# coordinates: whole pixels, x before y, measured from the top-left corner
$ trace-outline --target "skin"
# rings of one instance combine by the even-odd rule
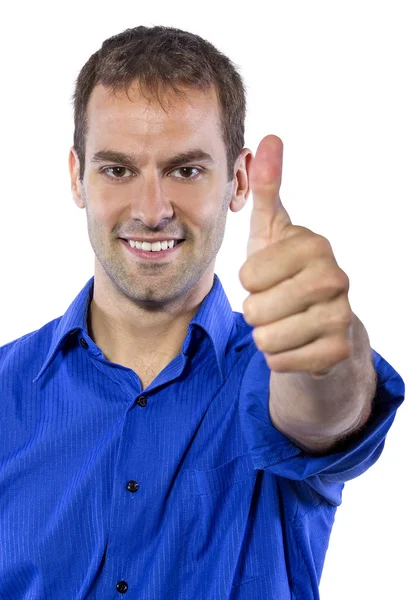
[[[236,160],[233,179],[228,182],[226,151],[220,130],[220,110],[214,89],[205,92],[189,89],[185,98],[169,94],[163,103],[165,110],[153,100],[148,101],[135,83],[128,93],[117,92],[113,96],[100,83],[93,89],[87,108],[88,126],[84,178],[79,180],[80,164],[74,148],[70,148],[69,165],[73,198],[78,207],[86,209],[89,237],[95,256],[94,293],[88,316],[88,332],[108,360],[131,368],[139,375],[144,388],[180,352],[190,321],[212,286],[216,256],[222,243],[228,209],[236,213],[243,208],[249,195],[249,169],[253,157],[250,149],[244,148]],[[137,237],[185,238],[176,260],[159,263],[132,256],[118,238]],[[198,148],[213,157],[211,162],[199,161],[179,164],[166,169],[160,164],[177,154]],[[139,161],[131,167],[120,162],[105,161],[97,164],[92,163],[93,154],[102,150],[112,150],[135,155]]]

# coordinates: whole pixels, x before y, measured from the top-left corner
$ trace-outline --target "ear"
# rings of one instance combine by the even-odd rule
[[[79,208],[85,208],[85,202],[83,197],[82,188],[81,182],[79,177],[80,169],[80,162],[76,151],[74,147],[71,147],[69,155],[69,169],[71,181],[71,189],[74,201]]]
[[[249,176],[250,170],[250,166],[254,157],[248,148],[244,148],[236,160],[235,165],[232,195],[230,203],[230,208],[232,212],[237,212],[243,208],[250,194]]]

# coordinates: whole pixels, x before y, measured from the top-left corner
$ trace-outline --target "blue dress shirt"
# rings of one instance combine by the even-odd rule
[[[385,438],[404,395],[404,383],[398,373],[373,349],[373,357],[378,379],[372,414],[363,431],[338,450],[319,457],[303,452],[272,425],[268,409],[270,371],[252,339],[252,330],[241,313],[233,312],[217,275],[212,288],[191,320],[181,353],[172,360],[144,391],[135,371],[107,360],[87,332],[87,309],[93,293],[92,277],[63,316],[0,348],[0,600],[231,600],[316,600],[328,541],[345,482],[360,475],[380,458]]]

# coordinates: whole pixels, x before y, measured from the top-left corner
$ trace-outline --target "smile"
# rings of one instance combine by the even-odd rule
[[[121,239],[120,241],[127,249],[134,256],[150,260],[160,260],[164,258],[174,258],[179,252],[184,240],[168,240],[153,242],[140,242],[133,240],[129,240]]]

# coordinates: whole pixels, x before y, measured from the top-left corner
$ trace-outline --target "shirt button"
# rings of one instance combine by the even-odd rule
[[[116,589],[119,593],[123,594],[127,592],[128,588],[128,585],[126,581],[118,581],[116,585]]]
[[[126,486],[127,490],[133,493],[139,490],[139,485],[136,481],[132,480],[129,480]]]
[[[140,396],[137,400],[137,404],[142,407],[146,407],[147,405],[147,398],[144,396]]]
[[[84,338],[81,338],[80,341],[81,346],[86,349],[88,348],[88,344]]]

